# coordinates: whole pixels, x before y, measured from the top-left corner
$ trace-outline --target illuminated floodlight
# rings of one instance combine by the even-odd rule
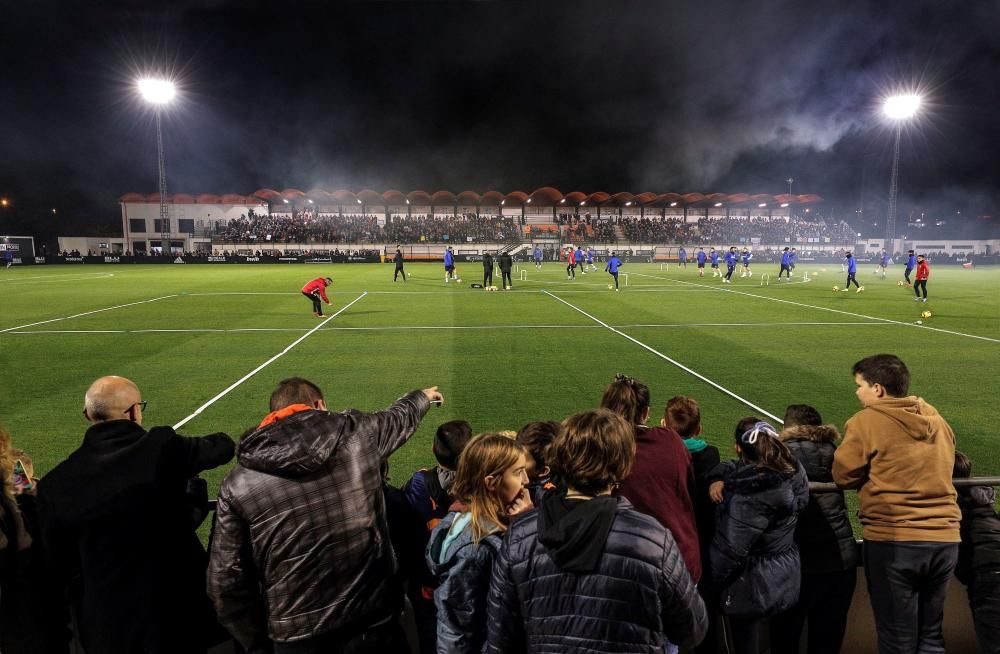
[[[785,202],[787,203],[783,203],[779,206],[782,208],[787,208],[789,205],[789,203]]]
[[[503,205],[505,205],[505,200],[506,199],[502,200],[500,204]]]
[[[560,200],[560,203],[564,203],[566,202],[565,198],[564,198]]]
[[[283,203],[288,204],[289,202],[290,201],[286,198],[283,198]]]
[[[359,205],[363,203],[362,202],[360,199],[357,199],[357,202]]]
[[[407,205],[410,205],[410,202],[407,198],[405,201]]]
[[[581,201],[580,206],[584,206],[586,202],[585,200],[583,201]]]
[[[669,206],[671,207],[675,207],[677,206],[677,202],[675,201],[676,202],[671,202]]]
[[[312,199],[308,199],[307,202],[310,204],[314,204],[313,200]]]
[[[8,206],[9,202],[7,198],[4,198],[0,199],[0,206],[4,206],[4,207]]]
[[[532,202],[532,198],[528,198],[527,201],[527,203],[531,203]]]
[[[889,118],[895,120],[903,120],[911,118],[918,112],[922,104],[922,100],[921,96],[914,94],[908,94],[887,97],[883,104],[883,113]]]
[[[757,207],[761,208],[765,208],[767,205],[767,203],[761,203],[757,205],[759,206]]]
[[[718,202],[714,204],[714,207],[720,207],[722,206],[722,202]]]
[[[159,105],[166,104],[173,100],[176,94],[176,89],[174,83],[168,80],[149,78],[144,78],[137,81],[138,88],[140,93],[147,102]]]

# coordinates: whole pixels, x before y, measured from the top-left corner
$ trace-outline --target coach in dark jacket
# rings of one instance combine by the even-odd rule
[[[506,536],[494,568],[489,597],[487,651],[492,653],[621,651],[655,653],[669,651],[672,643],[687,648],[701,641],[707,626],[705,609],[672,536],[655,519],[635,511],[627,499],[610,495],[613,484],[627,476],[636,452],[632,426],[617,414],[601,409],[567,418],[547,452],[555,473],[566,486],[544,495],[537,510],[515,520]]]
[[[489,252],[484,252],[483,257],[483,285],[486,289],[492,285],[494,264],[494,260]]]
[[[799,601],[789,610],[773,618],[770,625],[772,649],[775,654],[798,653],[803,626],[808,622],[808,651],[812,654],[840,652],[857,578],[858,552],[842,491],[831,492],[811,494],[807,506],[798,518],[795,535],[801,562],[801,587]],[[813,407],[806,405],[792,405],[786,410],[785,427],[779,438],[803,467],[810,482],[832,482],[833,458],[840,435],[835,426],[822,424],[821,416]]]
[[[271,396],[271,413],[239,443],[236,467],[227,475],[220,490],[208,578],[208,589],[223,625],[250,651],[347,651],[363,642],[370,651],[399,652],[401,637],[397,619],[403,601],[391,580],[397,564],[389,537],[380,469],[384,461],[413,434],[432,401],[442,401],[436,387],[409,393],[385,410],[368,415],[355,410],[329,413],[320,389],[303,378],[284,379]]]
[[[512,288],[512,284],[511,273],[513,265],[513,260],[511,254],[506,251],[499,255],[499,266],[501,271],[503,288],[508,289]]]
[[[86,393],[84,414],[91,423],[81,446],[38,483],[39,520],[48,561],[63,584],[72,586],[79,623],[80,639],[88,654],[165,654],[202,652],[223,638],[205,592],[206,554],[191,523],[191,503],[186,493],[188,478],[225,463],[233,457],[234,443],[223,433],[197,438],[184,438],[169,427],[155,427],[148,432],[141,427],[144,403],[136,384],[122,377],[106,377],[97,380]]]

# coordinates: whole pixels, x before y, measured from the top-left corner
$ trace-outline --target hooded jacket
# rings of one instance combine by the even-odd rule
[[[727,460],[719,465],[712,475],[724,481],[724,500],[717,508],[715,533],[710,549],[710,569],[714,586],[719,591],[722,613],[741,618],[761,618],[787,610],[798,602],[800,587],[800,559],[794,536],[798,516],[807,505],[809,496],[808,481],[804,470],[800,464],[794,473],[784,474],[769,469]]]
[[[478,543],[473,542],[468,512],[452,511],[433,530],[427,550],[428,567],[441,583],[433,592],[437,612],[437,651],[441,654],[469,654],[481,652],[486,639],[486,603],[494,561],[501,545],[500,533],[492,533]]]
[[[795,534],[795,540],[799,549],[803,574],[819,574],[850,570],[857,566],[858,550],[847,511],[843,491],[829,493],[810,494],[808,505],[798,519]],[[780,438],[803,467],[810,482],[833,482],[831,469],[839,433],[834,425],[797,425],[783,430]]]
[[[997,574],[1000,570],[1000,518],[995,511],[996,490],[992,487],[981,487],[962,488],[958,495],[958,502],[962,513],[961,532],[962,540],[959,549],[959,558],[955,573],[962,583],[969,585],[976,573]]]
[[[956,500],[957,494],[952,482],[955,446],[955,436],[949,425],[932,406],[916,396],[899,398],[887,397],[859,411],[846,423],[844,440],[836,450],[832,471],[834,480],[841,488],[858,489],[860,519],[863,525],[865,539],[875,541],[904,541],[959,542],[961,514]]]
[[[364,628],[394,616],[402,599],[391,591],[396,562],[388,533],[380,465],[413,434],[430,404],[422,391],[412,391],[385,410],[368,415],[355,410],[338,413],[309,409],[274,414],[242,439],[237,452],[237,463],[220,487],[207,586],[221,622],[249,650],[266,647],[268,639],[289,642],[321,635],[342,627]]]
[[[495,566],[489,595],[487,651],[491,653],[534,652],[556,653],[603,652],[658,653],[669,651],[670,643],[689,648],[702,640],[707,628],[707,614],[672,535],[653,518],[635,510],[627,499],[620,497],[612,502],[609,522],[596,515],[580,520],[576,511],[593,513],[590,500],[581,502],[551,525],[542,523],[546,516],[559,515],[542,507],[517,517],[507,532]],[[558,493],[548,493],[541,503],[565,501]],[[598,542],[598,557],[592,558],[593,542]],[[579,571],[579,566],[592,567],[592,572]]]

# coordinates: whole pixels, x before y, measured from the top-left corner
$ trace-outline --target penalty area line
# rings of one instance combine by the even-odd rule
[[[266,361],[199,407],[191,414],[174,425],[173,429],[177,430],[236,388],[278,359],[282,357],[297,345],[366,296],[369,292],[365,291],[359,296],[287,346],[283,350]]]
[[[573,309],[612,332],[621,336],[671,364],[690,374],[743,404],[765,415],[780,424],[784,424],[782,419],[688,367],[629,335],[610,325],[561,298],[547,291],[542,291],[547,295]]]
[[[0,333],[9,332],[39,325],[47,324],[60,321],[67,320],[111,310],[148,303],[170,298],[177,297],[177,293],[145,300],[138,301],[90,311],[80,313],[69,316],[51,319],[0,330]]]

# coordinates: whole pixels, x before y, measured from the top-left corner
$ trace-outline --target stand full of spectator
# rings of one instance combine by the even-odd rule
[[[906,364],[893,354],[878,354],[858,361],[852,368],[858,398],[864,407],[846,423],[844,440],[836,452],[832,471],[835,482],[842,488],[858,489],[859,516],[863,526],[863,556],[866,576],[881,653],[910,652],[945,652],[942,627],[946,589],[958,560],[961,515],[952,478],[955,456],[955,434],[942,416],[922,398],[908,395],[910,376]]]
[[[548,451],[549,461],[562,486],[542,496],[538,510],[515,519],[508,531],[494,567],[489,596],[487,652],[607,652],[658,653],[674,651],[676,646],[689,647],[701,641],[706,629],[705,609],[672,535],[653,518],[635,510],[626,498],[612,496],[613,487],[628,475],[636,455],[633,425],[617,414],[604,409],[577,414],[565,420]]]
[[[79,637],[88,654],[134,654],[201,652],[226,638],[215,619],[205,591],[206,552],[198,539],[192,519],[193,500],[188,493],[189,480],[204,470],[220,466],[233,458],[234,444],[226,434],[218,433],[199,438],[180,437],[171,427],[142,428],[144,402],[137,386],[125,377],[110,376],[97,379],[85,393],[84,415],[91,424],[79,448],[50,472],[38,485],[39,521],[50,569],[62,587],[71,587],[79,625]]]
[[[383,411],[367,414],[354,410],[331,414],[318,386],[302,378],[281,380],[270,400],[270,413],[239,442],[236,465],[225,478],[220,489],[208,577],[208,590],[221,622],[249,652],[395,652],[404,646],[398,621],[403,599],[393,578],[397,563],[388,531],[380,467],[414,433],[432,401],[442,401],[436,387],[412,391]]]

